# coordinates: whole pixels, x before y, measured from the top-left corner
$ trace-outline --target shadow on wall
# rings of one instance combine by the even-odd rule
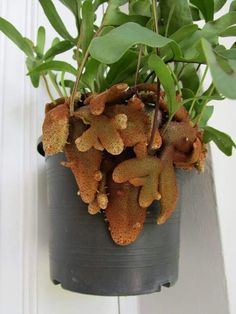
[[[217,314],[229,314],[227,296],[227,292],[219,226],[217,212],[216,198],[210,156],[206,164],[205,174],[199,174],[194,171],[190,172],[185,175],[181,176],[181,201],[182,206],[180,256],[180,266],[179,279],[175,286],[169,289],[163,288],[161,293],[157,293],[150,295],[139,297],[139,314]]]

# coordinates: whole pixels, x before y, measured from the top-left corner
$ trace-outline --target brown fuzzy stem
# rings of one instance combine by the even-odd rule
[[[158,119],[159,110],[160,94],[160,81],[158,77],[156,86],[157,90],[157,96],[155,108],[154,119],[152,128],[150,141],[148,145],[148,151],[150,151],[152,147],[154,141],[156,130],[157,130],[159,126]],[[153,8],[154,26],[155,32],[158,33],[158,22],[157,11],[156,0],[153,0],[152,3]],[[160,55],[160,50],[158,47],[156,50],[156,54],[159,55]]]
[[[158,117],[159,113],[159,109],[160,93],[160,82],[158,79],[157,84],[157,94],[155,110],[153,124],[151,134],[150,140],[148,146],[148,151],[150,151],[152,147],[154,141],[156,130],[158,129],[159,125],[159,121]]]

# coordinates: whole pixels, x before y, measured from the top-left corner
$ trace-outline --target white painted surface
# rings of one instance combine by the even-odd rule
[[[41,126],[44,103],[48,100],[42,88],[37,91],[32,88],[29,79],[25,76],[27,72],[24,65],[24,55],[9,41],[0,33],[0,101],[1,125],[0,123],[1,170],[0,174],[1,184],[0,195],[1,199],[0,238],[0,314],[73,314],[77,313],[86,314],[96,313],[111,314],[118,314],[118,297],[98,297],[82,295],[68,292],[51,283],[49,277],[48,238],[46,187],[44,160],[37,155],[36,148],[37,137],[41,134]],[[25,0],[19,1],[11,0],[9,1],[0,1],[0,15],[10,20],[24,34],[35,40],[35,30],[38,25],[48,25],[37,0]],[[63,14],[68,22],[69,27],[73,33],[72,25],[73,21],[69,13],[64,9]],[[48,35],[49,43],[56,34],[49,30]]]
[[[235,246],[236,230],[235,226],[236,218],[236,207],[235,203],[236,189],[235,179],[236,175],[236,151],[234,151],[233,156],[229,158],[220,152],[215,145],[212,145],[213,161],[213,167],[216,186],[219,219],[221,231],[221,238],[222,242],[227,282],[230,306],[230,313],[236,313],[236,272],[235,268],[236,262],[236,244]],[[222,102],[216,103],[214,116],[211,121],[211,125],[231,135],[235,142],[236,140],[236,101],[227,99]],[[235,36],[234,38],[226,38],[222,41],[226,46],[230,47],[235,40]],[[227,12],[232,0],[229,0],[225,6],[224,11]],[[235,83],[235,89],[236,87],[236,81]]]
[[[215,146],[212,145],[214,177],[215,177],[218,207],[218,212],[221,231],[221,237],[223,248],[224,257],[226,274],[230,305],[231,312],[232,314],[236,313],[236,273],[235,269],[236,261],[236,248],[235,244],[236,232],[235,224],[236,220],[236,210],[235,199],[236,187],[235,183],[236,171],[236,153],[234,152],[233,156],[229,158],[220,153]],[[231,135],[235,141],[236,139],[236,102],[231,100],[225,100],[224,102],[216,106],[215,114],[210,125],[217,127]]]
[[[162,293],[146,296],[139,297],[140,314],[145,314],[148,308],[148,314],[229,314],[228,306],[226,286],[219,228],[218,224],[217,211],[211,167],[209,161],[204,174],[200,175],[195,171],[184,175],[179,191],[181,195],[180,201],[182,213],[181,220],[180,259],[179,279],[174,287],[167,289],[163,288]]]
[[[43,160],[37,154],[35,150],[36,139],[41,132],[41,125],[43,114],[43,105],[48,99],[42,89],[36,91],[31,87],[29,79],[25,77],[24,56],[10,41],[0,34],[0,145],[1,151],[0,178],[1,182],[0,195],[1,208],[0,217],[0,314],[72,314],[76,313],[91,314],[97,312],[105,314],[141,314],[145,313],[172,314],[228,314],[223,264],[221,256],[220,237],[214,196],[209,189],[211,177],[205,179],[192,174],[184,192],[186,198],[195,194],[197,189],[200,201],[194,206],[184,207],[183,212],[180,273],[179,283],[172,289],[163,289],[163,293],[141,297],[111,298],[85,296],[64,291],[60,287],[52,285],[49,279],[48,260],[48,232],[46,204],[46,186]],[[213,148],[215,172],[220,221],[229,294],[231,303],[231,314],[236,313],[235,295],[236,287],[236,274],[235,270],[236,256],[234,239],[236,235],[234,224],[235,220],[234,192],[235,156],[229,160]],[[0,0],[0,15],[12,21],[22,33],[34,39],[36,25],[48,25],[37,0]],[[236,134],[233,126],[236,116],[236,111],[230,112],[235,103],[227,101],[223,104],[219,104],[212,124],[230,133],[236,139]],[[62,13],[68,27],[73,34],[73,19],[64,8]],[[56,35],[50,30],[47,35],[50,40]],[[208,183],[207,192],[203,193],[203,185]]]

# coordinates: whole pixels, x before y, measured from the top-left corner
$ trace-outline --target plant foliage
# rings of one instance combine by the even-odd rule
[[[148,0],[114,0],[110,1],[98,0],[38,0],[51,25],[59,35],[46,50],[46,32],[43,26],[39,27],[35,44],[30,39],[26,38],[6,19],[0,16],[0,30],[24,52],[29,76],[34,87],[38,87],[41,78],[46,82],[51,80],[56,92],[61,96],[66,96],[69,88],[72,92],[78,70],[82,65],[78,87],[78,91],[85,92],[100,92],[115,84],[123,82],[132,85],[145,82],[152,83],[158,78],[165,92],[170,113],[174,114],[180,105],[184,105],[190,112],[192,120],[204,129],[204,138],[206,142],[213,141],[225,154],[230,155],[235,144],[229,137],[221,132],[207,126],[208,121],[213,113],[213,106],[208,106],[208,102],[214,99],[220,99],[227,98],[236,99],[236,48],[232,36],[236,36],[236,2],[232,0],[229,12],[219,18],[215,18],[215,14],[226,4],[227,0],[159,0],[157,4],[158,32],[157,34],[154,25],[152,5],[154,1]],[[77,34],[70,34],[61,16],[58,12],[57,1],[66,7],[71,13],[75,20]],[[215,90],[204,90],[204,83],[200,67],[209,69],[212,79],[211,85]],[[99,26],[96,20],[97,11],[102,5],[106,8],[102,21]],[[59,55],[70,51],[72,56],[72,63],[58,60]],[[232,43],[231,48],[224,47],[220,42],[220,37],[232,37]],[[175,96],[177,92],[182,98],[182,102],[178,103]],[[202,19],[201,27],[195,23]],[[124,5],[128,6],[126,12],[122,9]]]

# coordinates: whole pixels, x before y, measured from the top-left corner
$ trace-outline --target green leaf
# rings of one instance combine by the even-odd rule
[[[120,26],[111,31],[107,34],[101,37],[96,38],[92,40],[90,48],[90,53],[94,59],[96,59],[103,63],[108,64],[114,63],[120,59],[131,47],[135,45],[140,44],[146,45],[152,47],[158,47],[160,48],[165,46],[168,44],[172,44],[178,48],[177,44],[173,41],[162,36],[146,28],[134,23],[127,23]]]
[[[183,26],[192,23],[192,17],[189,5],[189,1],[187,0],[161,0],[159,1],[160,11],[160,20],[163,26],[166,26],[169,16],[169,11],[170,13],[172,7],[175,6],[171,20],[169,24],[168,33],[168,34],[172,34],[173,33]],[[163,35],[165,33],[165,29],[164,31]]]
[[[45,40],[46,40],[45,36],[46,36],[45,34],[46,32],[44,27],[42,26],[40,26],[38,30],[37,39],[37,47],[36,45],[35,50],[37,54],[40,58],[43,56],[45,44]]]
[[[137,63],[138,57],[136,57],[127,65],[128,66],[120,69],[122,70],[118,71],[117,70],[117,74],[114,79],[112,83],[112,84],[116,84],[122,82],[127,83],[128,85],[132,84],[132,85],[134,84],[136,69],[137,71]],[[142,68],[145,63],[146,63],[149,57],[148,55],[146,56],[141,58],[140,66],[140,70]],[[140,74],[139,77],[140,79]]]
[[[110,26],[106,26],[104,27],[103,27],[100,33],[100,36],[104,36],[105,35],[115,28],[116,27]]]
[[[219,36],[222,37],[231,37],[236,36],[236,26],[231,26],[227,28],[223,31],[219,33]]]
[[[196,71],[196,69],[194,65],[192,64],[186,64],[184,68],[180,77],[180,81],[182,82],[183,88],[185,88],[189,89],[195,93],[198,89],[199,85],[199,77]]]
[[[120,11],[117,7],[109,6],[109,8],[107,11],[103,24],[106,25],[119,26],[126,23],[131,22],[137,23],[143,26],[146,26],[147,23],[149,18],[145,16],[139,15],[128,15]]]
[[[227,1],[228,0],[214,0],[214,11],[217,12],[222,8]]]
[[[204,129],[203,140],[206,143],[210,143],[208,142],[213,141],[217,146],[220,150],[228,156],[230,156],[232,155],[232,151],[236,146],[234,142],[230,136],[216,129],[209,126],[206,126]]]
[[[33,49],[29,43],[19,32],[11,23],[4,19],[5,18],[0,17],[0,31],[1,31],[12,41],[29,57],[33,57]]]
[[[45,54],[43,58],[43,60],[47,60],[52,58],[59,54],[60,54],[73,48],[74,46],[74,45],[71,41],[67,40],[65,40],[60,42],[59,42],[51,47]]]
[[[130,1],[127,0],[112,0],[108,1],[110,3],[108,4],[116,7],[119,7],[127,3],[128,2]]]
[[[141,15],[149,17],[151,16],[151,2],[146,0],[132,0],[130,1],[129,2],[129,13],[133,15]]]
[[[236,11],[236,1],[232,1],[231,5],[230,6],[230,11]]]
[[[236,12],[231,12],[224,15],[218,19],[214,21],[206,23],[202,30],[202,36],[210,41],[214,36],[218,36],[223,32],[229,27],[235,24],[236,24]]]
[[[95,83],[97,75],[98,68],[100,64],[97,60],[90,58],[87,62],[84,74],[83,75],[83,83],[87,85],[93,93],[94,91],[95,93]]]
[[[40,3],[44,11],[44,12],[48,19],[51,24],[58,33],[59,34],[65,39],[67,39],[73,41],[75,41],[74,40],[68,32],[61,18],[56,10],[56,9],[52,1],[53,0],[39,0]]]
[[[209,42],[202,38],[201,42],[206,59],[211,72],[212,78],[215,86],[218,90],[221,93],[225,96],[229,98],[236,99],[236,90],[235,86],[236,76],[236,61],[234,60],[228,60],[228,63],[226,59],[222,58],[214,52]]]
[[[200,10],[204,17],[205,21],[212,21],[214,16],[214,1],[212,0],[190,0],[190,2],[194,5]]]
[[[124,0],[110,0],[108,4],[108,8],[107,8],[105,17],[103,21],[103,25],[108,25],[117,26],[130,22],[134,22],[144,26],[148,23],[148,18],[144,16],[140,15],[128,15],[120,11],[119,7],[130,1]]]
[[[175,54],[174,62],[175,61],[189,62],[196,63],[206,63],[204,53],[203,55],[202,49],[200,44],[200,40],[202,36],[202,31],[198,30],[197,25],[186,25],[179,30],[170,37],[170,38],[175,40],[176,42],[177,40],[178,45],[181,50],[183,57],[179,57]]]
[[[176,100],[176,93],[175,84],[170,71],[168,67],[159,56],[155,55],[151,55],[149,58],[148,62],[150,69],[154,70],[162,85],[166,93],[168,106],[170,115],[174,113],[178,109],[179,105]]]
[[[236,48],[232,48],[228,50],[224,49],[217,49],[217,51],[215,47],[215,52],[220,56],[226,59],[229,59],[236,60]]]
[[[59,0],[62,4],[66,6],[73,14],[75,18],[78,31],[79,33],[80,25],[80,12],[82,0]]]
[[[193,21],[198,21],[202,19],[200,13],[199,9],[191,5],[190,4],[190,8]]]
[[[39,73],[51,70],[57,71],[61,71],[65,72],[70,73],[76,76],[77,75],[77,71],[73,66],[68,63],[61,61],[48,61],[38,66],[28,73],[29,75],[39,72]]]
[[[201,119],[199,123],[197,124],[202,128],[206,127],[207,124],[210,119],[211,118],[214,111],[214,106],[206,106],[203,111]]]
[[[170,37],[172,39],[178,43],[179,43],[185,39],[187,37],[191,37],[193,33],[194,33],[198,30],[198,26],[194,24],[190,24],[182,27],[172,34]]]
[[[100,62],[97,72],[97,78],[95,82],[95,89],[97,92],[101,92],[109,88],[110,87],[107,83],[105,78],[105,74],[107,70],[107,66],[105,64],[101,64]]]
[[[85,0],[82,7],[82,31],[81,29],[82,35],[81,37],[82,39],[81,43],[82,47],[83,55],[85,54],[90,43],[93,37],[93,24],[95,19],[95,15],[93,9],[93,5],[91,0]]]
[[[60,39],[57,37],[55,37],[52,42],[51,47],[55,46],[56,45],[60,42]]]
[[[98,7],[102,4],[109,1],[105,0],[94,0],[93,7],[94,7],[94,11],[96,11]]]
[[[132,62],[136,62],[135,63],[137,67],[137,62],[138,58],[137,53],[136,51],[129,49],[123,56],[123,57],[116,62],[111,65],[106,77],[106,79],[109,85],[111,85],[115,84],[115,81],[117,84],[117,77],[120,76],[120,72],[121,72],[127,69]]]
[[[26,64],[28,71],[31,71],[37,67],[40,63],[38,61],[34,60],[31,58],[27,57],[26,62]],[[30,78],[33,86],[36,88],[40,87],[39,86],[40,77],[40,73],[32,73],[31,75],[30,73]]]
[[[64,80],[64,82],[63,82],[65,87],[69,88],[70,89],[70,93],[71,95],[73,90],[74,84],[75,82],[71,80]],[[62,83],[59,84],[62,86]]]
[[[81,0],[59,0],[62,4],[66,6],[74,15],[76,17],[78,17],[79,12],[81,3]]]

